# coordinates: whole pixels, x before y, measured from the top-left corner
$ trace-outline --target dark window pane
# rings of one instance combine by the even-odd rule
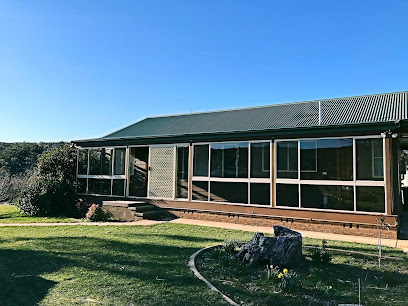
[[[383,171],[383,139],[357,139],[356,142],[357,173],[357,180],[384,180]]]
[[[208,182],[200,181],[193,181],[192,184],[192,200],[204,201],[208,201]]]
[[[111,149],[107,149],[101,148],[103,149],[91,149],[89,153],[90,155],[90,173],[88,174],[95,175],[111,175],[112,171],[112,161],[111,159],[112,151]]]
[[[188,198],[188,176],[189,168],[188,170],[189,151],[189,147],[177,147],[177,181],[176,198]]]
[[[125,173],[125,165],[126,149],[124,148],[117,148],[119,149],[115,149],[115,153],[114,169],[114,174],[117,175],[124,175]]]
[[[338,210],[354,210],[354,205],[353,186],[343,186],[309,185],[301,185],[301,206],[305,208],[333,209]]]
[[[87,183],[87,179],[85,178],[78,178],[77,181],[77,193],[81,193],[85,194],[86,192]]]
[[[114,179],[113,182],[112,191],[112,195],[120,196],[124,196],[125,180],[123,179]]]
[[[250,145],[251,149],[251,177],[256,178],[270,178],[270,143],[266,142],[264,143],[253,143]]]
[[[353,180],[353,140],[348,138],[346,139],[322,139],[310,141],[308,140],[304,140],[300,141],[301,176],[301,179],[306,180]]]
[[[286,141],[284,142],[277,142],[277,178],[298,178],[298,141]]]
[[[88,183],[88,193],[90,194],[109,195],[111,194],[111,180],[109,179],[95,179],[89,178]]]
[[[82,174],[86,175],[87,174],[88,162],[88,149],[79,149],[78,152],[78,174]]]
[[[248,183],[237,183],[215,182],[210,182],[210,200],[213,201],[218,202],[241,203],[248,203]]]
[[[380,186],[367,187],[365,186],[356,186],[356,209],[359,211],[374,212],[385,213],[385,194],[384,187]]]
[[[299,207],[299,186],[296,184],[276,184],[276,205],[279,206]]]
[[[209,146],[207,145],[195,145],[194,148],[194,159],[193,164],[194,162],[193,171],[193,175],[196,176],[202,176],[207,177],[208,175],[208,170],[209,164],[208,166],[209,152]]]
[[[251,188],[250,192],[250,202],[251,204],[270,205],[270,184],[266,183],[251,183],[250,188]]]
[[[211,144],[211,177],[234,178],[248,178],[248,143],[230,143],[226,144],[220,143],[222,144]]]

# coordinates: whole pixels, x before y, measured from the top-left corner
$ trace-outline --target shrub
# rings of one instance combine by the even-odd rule
[[[64,147],[51,149],[40,155],[37,166],[34,170],[33,175],[30,177],[28,186],[24,192],[18,202],[18,206],[22,212],[32,215],[73,215],[75,212],[75,200],[74,202],[75,190],[76,158],[76,153],[75,149],[71,148],[67,145],[63,146]]]
[[[237,240],[233,239],[229,239],[231,240],[227,240],[223,243],[222,248],[227,255],[233,255],[233,254],[240,245],[240,244]]]
[[[7,174],[0,176],[0,202],[6,201],[9,202],[14,202],[20,198],[24,190],[28,188],[28,183],[31,172],[22,173],[13,175]]]
[[[107,221],[108,219],[108,215],[100,206],[96,204],[92,204],[89,208],[88,211],[85,216],[88,221]]]
[[[92,204],[82,199],[77,199],[75,206],[78,213],[80,217],[85,217],[89,209]]]

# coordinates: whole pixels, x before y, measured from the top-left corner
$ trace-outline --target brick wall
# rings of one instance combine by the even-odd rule
[[[291,229],[341,234],[371,237],[377,238],[378,232],[376,226],[355,224],[347,223],[310,221],[281,218],[256,217],[239,215],[234,214],[214,213],[201,212],[197,211],[167,209],[167,211],[175,216],[182,218],[197,219],[202,220],[223,222],[252,225],[265,226],[280,225]],[[390,229],[382,232],[382,238],[397,239],[397,230],[395,226]]]

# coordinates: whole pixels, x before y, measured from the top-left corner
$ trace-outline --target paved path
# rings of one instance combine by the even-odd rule
[[[76,226],[80,225],[107,226],[111,225],[118,226],[140,225],[141,226],[158,224],[167,222],[181,224],[186,224],[204,226],[247,231],[254,232],[260,232],[273,234],[273,227],[256,226],[237,224],[222,222],[217,222],[200,220],[179,218],[174,220],[166,221],[143,220],[131,222],[88,222],[62,223],[29,223],[7,224],[0,224],[0,227],[19,226]],[[377,245],[377,238],[364,237],[358,236],[336,234],[306,231],[302,231],[298,230],[304,237],[320,239],[344,241]],[[408,240],[382,239],[382,244],[389,247],[395,247],[400,249],[407,253],[408,253]]]

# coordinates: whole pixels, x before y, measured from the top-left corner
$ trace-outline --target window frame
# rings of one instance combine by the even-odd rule
[[[208,196],[207,201],[197,200],[190,199],[193,202],[210,203],[230,205],[255,206],[258,207],[273,207],[273,188],[272,190],[273,165],[271,155],[272,155],[273,141],[270,139],[266,139],[264,140],[246,140],[228,141],[206,142],[198,142],[192,144],[192,151],[191,174],[192,172],[191,182],[192,186],[194,181],[203,181],[208,182]],[[235,143],[248,143],[248,176],[244,178],[223,178],[211,177],[211,144],[233,144]],[[232,183],[237,182],[242,182],[247,183],[248,193],[248,198],[247,203],[219,202],[211,201],[211,182],[228,182]],[[269,177],[265,178],[251,178],[251,144],[255,143],[269,143],[270,160],[270,164]],[[200,145],[209,145],[208,166],[208,176],[193,176],[194,172],[194,153],[195,147]],[[268,183],[270,187],[270,205],[253,204],[252,205],[250,201],[251,195],[250,191],[251,183]]]
[[[353,136],[331,137],[296,138],[288,139],[275,139],[274,144],[274,151],[277,152],[277,145],[279,142],[296,141],[298,142],[298,179],[284,178],[277,178],[277,168],[275,166],[273,183],[274,185],[274,190],[276,190],[276,184],[293,184],[298,185],[299,203],[299,207],[281,206],[276,206],[277,208],[320,211],[339,212],[365,214],[380,214],[385,215],[387,211],[387,194],[385,170],[386,169],[385,152],[386,149],[385,144],[385,139],[379,135],[370,135],[366,136]],[[316,141],[320,139],[353,139],[353,180],[348,181],[332,180],[302,180],[300,175],[301,169],[300,164],[301,158],[300,141],[305,140]],[[353,186],[354,206],[354,210],[337,210],[331,209],[309,208],[302,207],[301,198],[301,185],[329,185],[336,186],[338,185]],[[383,180],[378,181],[370,180],[357,180],[356,139],[382,139],[383,164]],[[370,212],[358,211],[356,208],[357,201],[356,200],[356,188],[360,186],[374,187],[379,186],[384,188],[384,212]],[[277,165],[277,154],[274,154],[274,165]],[[276,191],[273,196],[274,202],[276,204]]]
[[[77,148],[77,156],[76,179],[76,190],[77,194],[83,195],[102,196],[109,196],[122,197],[122,198],[126,197],[127,187],[127,179],[126,174],[128,153],[127,152],[127,146],[109,146],[107,147],[93,147]],[[112,175],[93,175],[89,174],[90,164],[90,153],[89,155],[91,149],[112,149],[112,156],[111,171]],[[92,193],[89,193],[89,179],[103,179],[110,180],[111,186],[111,190],[109,195],[104,195]],[[114,172],[115,153],[115,149],[119,148],[123,148],[126,150],[125,157],[125,174],[121,175],[115,175]],[[79,158],[78,158],[80,150],[87,150],[88,161],[87,168],[87,174],[78,174],[79,166]],[[125,179],[124,186],[124,191],[123,196],[115,195],[112,194],[113,190],[113,179]],[[78,193],[77,190],[78,183],[78,179],[87,179],[86,186],[86,193]]]

